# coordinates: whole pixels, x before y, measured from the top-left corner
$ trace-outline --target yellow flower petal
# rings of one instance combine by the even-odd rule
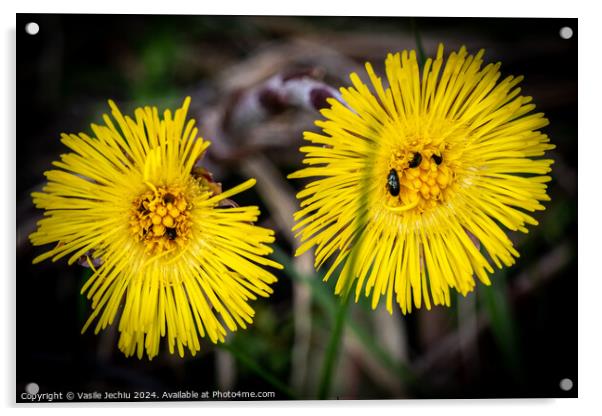
[[[385,83],[368,63],[366,69],[372,89],[355,73],[350,75],[352,86],[340,89],[344,103],[337,102],[321,112],[326,119],[315,122],[323,133],[305,132],[304,139],[309,143],[300,149],[305,155],[305,168],[291,174],[289,178],[307,178],[311,180],[299,194],[301,208],[295,215],[297,236],[302,242],[296,254],[315,248],[316,268],[333,258],[326,280],[342,265],[335,289],[336,294],[355,284],[356,301],[362,292],[372,298],[372,307],[376,308],[382,295],[386,295],[387,309],[392,313],[392,299],[396,300],[403,313],[411,312],[412,306],[450,305],[450,288],[464,295],[475,288],[475,277],[487,285],[492,271],[490,260],[498,267],[511,266],[519,255],[503,228],[527,233],[527,226],[538,223],[529,213],[545,208],[540,202],[549,200],[546,184],[553,160],[540,158],[554,146],[540,129],[549,123],[542,113],[532,113],[535,107],[529,97],[520,96],[520,77],[501,78],[499,63],[483,65],[484,50],[471,56],[464,47],[444,58],[441,44],[435,58],[429,58],[421,71],[414,51],[389,54],[385,61]],[[483,252],[474,245],[473,237],[480,242]]]
[[[257,207],[218,208],[219,202],[251,187],[256,182],[252,179],[218,195],[206,180],[195,176],[193,167],[210,144],[198,136],[193,120],[186,122],[186,114],[190,101],[188,97],[181,108],[172,113],[166,110],[161,118],[156,107],[136,108],[133,118],[122,115],[115,103],[109,102],[114,120],[104,115],[105,126],[91,125],[95,136],[62,134],[62,141],[72,151],[53,164],[57,169],[46,172],[48,183],[43,190],[32,194],[34,204],[46,212],[30,239],[34,245],[56,244],[54,248],[36,258],[34,263],[51,257],[53,261],[69,254],[70,263],[89,253],[102,262],[81,290],[92,302],[92,312],[82,332],[95,322],[95,334],[111,325],[122,308],[118,324],[120,335],[118,346],[127,356],[146,354],[150,360],[158,354],[161,338],[166,338],[169,351],[183,356],[187,349],[193,356],[200,348],[200,338],[208,337],[212,342],[223,342],[227,332],[252,323],[254,312],[248,303],[258,296],[269,296],[276,277],[261,266],[281,268],[279,264],[264,257],[272,252],[267,245],[275,240],[273,231],[253,225],[259,215]]]

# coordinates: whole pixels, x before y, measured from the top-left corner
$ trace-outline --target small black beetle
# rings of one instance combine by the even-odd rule
[[[395,169],[391,169],[388,175],[387,180],[387,188],[389,192],[392,196],[398,196],[400,192],[400,187],[399,178],[396,170]]]
[[[415,168],[419,166],[421,164],[422,158],[421,154],[417,152],[415,154],[414,152],[413,158],[409,163],[409,167],[411,168]]]
[[[175,240],[177,236],[177,233],[176,228],[166,228],[166,234],[169,240]]]

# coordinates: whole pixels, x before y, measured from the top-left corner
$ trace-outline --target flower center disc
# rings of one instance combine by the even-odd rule
[[[158,187],[154,190],[146,192],[134,200],[132,206],[131,227],[132,233],[138,237],[139,241],[144,243],[146,252],[152,255],[162,253],[183,245],[188,239],[190,235],[190,205],[187,201],[181,189],[174,187]]]
[[[393,153],[388,167],[395,171],[399,185],[398,195],[391,194],[390,189],[388,193],[389,201],[387,205],[394,211],[400,211],[413,210],[417,212],[422,212],[435,207],[446,199],[453,177],[453,173],[440,151],[428,149],[424,149],[419,152],[406,151]]]

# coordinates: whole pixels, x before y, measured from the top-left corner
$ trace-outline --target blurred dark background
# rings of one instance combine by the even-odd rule
[[[294,194],[303,184],[286,182],[286,175],[301,166],[301,135],[319,115],[291,107],[241,132],[226,131],[223,121],[234,97],[275,74],[310,68],[320,80],[336,87],[347,84],[349,71],[360,70],[367,59],[381,70],[386,53],[415,48],[418,33],[428,57],[433,55],[439,42],[445,43],[446,54],[464,44],[472,54],[485,47],[485,62],[502,62],[502,75],[526,75],[521,87],[551,122],[544,130],[558,147],[551,154],[555,160],[546,211],[535,214],[540,224],[526,235],[510,233],[521,255],[515,266],[495,273],[491,288],[480,284],[470,296],[452,299],[452,307],[389,315],[382,304],[374,313],[364,301],[352,306],[330,397],[366,399],[413,398],[577,397],[577,19],[288,17],[216,16],[38,15],[17,14],[17,317],[17,401],[26,384],[35,381],[42,391],[132,391],[222,390],[275,391],[277,399],[315,399],[319,374],[338,299],[311,266],[311,258],[292,258],[295,242],[289,230],[295,205]],[[90,308],[79,290],[90,273],[85,268],[47,261],[33,267],[31,260],[47,248],[30,246],[28,238],[42,214],[32,206],[30,193],[43,187],[43,174],[65,149],[59,141],[60,132],[89,132],[90,122],[100,122],[109,98],[115,100],[125,114],[141,104],[175,109],[188,94],[193,98],[190,116],[198,118],[202,135],[213,142],[205,163],[226,188],[254,175],[259,185],[237,198],[240,204],[258,204],[262,209],[261,224],[277,230],[277,259],[285,265],[272,297],[253,302],[256,313],[254,326],[231,335],[224,349],[205,341],[197,357],[170,356],[165,349],[153,360],[126,359],[118,350],[115,327],[96,336],[91,332],[79,335]],[[41,29],[35,37],[24,32],[25,24],[34,21]],[[567,25],[573,29],[572,39],[561,39],[559,30]],[[566,392],[558,386],[565,377],[573,381],[573,388]]]

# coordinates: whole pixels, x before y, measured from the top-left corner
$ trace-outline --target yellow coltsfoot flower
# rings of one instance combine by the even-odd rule
[[[488,285],[493,262],[498,268],[512,265],[519,254],[502,228],[527,233],[527,225],[538,224],[530,213],[545,209],[541,202],[549,200],[546,190],[553,160],[540,158],[553,147],[546,135],[537,131],[548,124],[542,113],[532,113],[531,97],[520,96],[520,88],[516,88],[522,77],[508,77],[500,82],[499,62],[482,67],[483,50],[472,56],[463,47],[444,61],[442,45],[435,59],[428,59],[421,71],[414,51],[389,54],[385,62],[387,85],[383,84],[368,62],[366,69],[373,91],[353,72],[350,77],[354,87],[341,89],[343,103],[330,98],[331,108],[321,111],[326,120],[316,121],[323,133],[306,132],[303,138],[314,145],[302,147],[307,167],[292,174],[289,178],[312,178],[298,195],[302,209],[295,214],[297,235],[302,241],[298,255],[315,246],[316,268],[333,258],[325,280],[342,264],[335,291],[339,293],[355,283],[356,302],[363,289],[366,296],[372,296],[372,308],[376,307],[382,294],[386,295],[386,308],[392,313],[393,297],[404,313],[422,305],[450,305],[450,287],[465,295],[475,287],[474,275]],[[478,240],[489,259],[477,248]]]
[[[68,255],[70,265],[83,257],[94,273],[81,290],[92,302],[93,311],[82,332],[96,320],[95,333],[107,327],[119,316],[119,348],[128,356],[135,354],[141,359],[145,351],[150,360],[159,353],[160,338],[166,337],[171,354],[177,349],[182,357],[186,348],[194,355],[200,348],[199,338],[207,337],[214,343],[225,340],[226,328],[232,331],[251,323],[254,313],[248,301],[273,293],[270,286],[277,279],[262,266],[281,268],[279,264],[264,257],[273,251],[268,245],[274,241],[274,231],[253,225],[260,213],[256,206],[239,207],[225,206],[228,198],[253,186],[253,179],[224,192],[195,166],[210,143],[197,136],[194,120],[185,121],[190,99],[186,98],[182,107],[172,114],[168,109],[160,119],[157,107],[136,108],[134,118],[124,117],[113,102],[109,102],[115,122],[107,115],[103,117],[105,125],[91,125],[94,136],[63,134],[62,141],[71,151],[52,164],[57,168],[45,173],[49,183],[41,191],[32,194],[34,204],[46,212],[30,239],[34,245],[56,243],[55,247],[34,259],[34,263],[50,258],[54,261]]]

